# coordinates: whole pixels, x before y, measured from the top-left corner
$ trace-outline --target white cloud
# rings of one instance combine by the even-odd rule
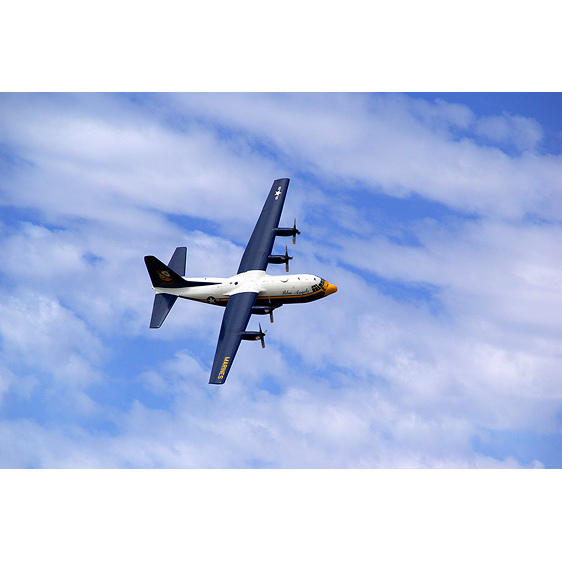
[[[89,369],[66,369],[71,365],[76,368],[83,357],[86,365],[99,361],[101,350],[100,343],[88,330],[87,326],[58,302],[37,294],[25,292],[21,298],[9,297],[1,305],[0,332],[3,341],[5,357],[45,370],[64,379],[65,384],[82,386],[95,380],[97,375]]]
[[[315,94],[300,96],[280,95],[254,96],[220,95],[176,96],[179,111],[199,112],[210,120],[231,126],[244,138],[254,138],[264,145],[276,150],[297,169],[311,170],[322,179],[340,183],[341,188],[360,181],[369,189],[382,189],[387,195],[402,196],[413,192],[462,210],[516,218],[542,204],[544,199],[558,193],[558,182],[548,169],[553,167],[560,176],[560,158],[513,158],[494,147],[480,146],[471,138],[472,112],[462,106],[440,102],[433,104],[398,95],[377,96],[359,95],[354,96]],[[515,128],[519,135],[537,122],[529,120],[527,129]]]
[[[502,144],[512,145],[519,151],[536,149],[538,144],[542,141],[544,135],[542,127],[535,119],[523,117],[519,115],[511,115],[504,111],[501,116],[489,116],[478,119],[475,125],[477,133],[492,141]]]

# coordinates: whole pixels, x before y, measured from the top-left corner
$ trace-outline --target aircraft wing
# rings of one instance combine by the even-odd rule
[[[288,187],[289,179],[285,178],[275,180],[271,189],[247,246],[240,263],[238,274],[252,270],[266,270],[268,263],[268,258],[272,251],[280,218]]]
[[[245,333],[259,289],[254,289],[247,286],[236,293],[230,295],[224,313],[209,383],[214,384],[224,384],[242,339],[254,336],[258,333]],[[293,229],[278,229],[279,222],[289,183],[288,178],[274,180],[273,184],[249,241],[240,263],[238,274],[254,270],[263,270],[267,268],[275,239],[277,235],[287,236],[293,233]]]
[[[210,378],[209,384],[224,384],[252,313],[252,307],[254,306],[257,296],[257,291],[250,292],[242,292],[234,294],[229,297],[223,317],[217,346]]]

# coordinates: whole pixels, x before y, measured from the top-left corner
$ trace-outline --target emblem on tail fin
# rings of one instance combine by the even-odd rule
[[[158,270],[157,273],[161,280],[165,283],[173,283],[173,279],[172,276],[169,271],[165,270]]]

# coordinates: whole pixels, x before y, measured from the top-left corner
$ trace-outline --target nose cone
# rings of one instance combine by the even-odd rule
[[[326,283],[327,287],[325,288],[325,292],[326,296],[327,296],[338,291],[337,286],[331,284],[327,282]]]

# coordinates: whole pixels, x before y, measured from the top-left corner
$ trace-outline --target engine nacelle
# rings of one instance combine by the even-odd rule
[[[274,309],[273,307],[267,306],[257,305],[252,307],[252,314],[257,315],[266,315],[271,313]]]
[[[242,333],[242,339],[245,340],[252,341],[256,341],[260,340],[263,335],[265,335],[260,332],[256,331],[246,331]]]
[[[277,236],[286,237],[293,236],[297,234],[300,234],[300,232],[294,228],[282,227],[275,229],[275,235]]]
[[[285,255],[269,255],[268,258],[268,263],[277,264],[289,263],[287,262],[292,259],[292,257]]]
[[[275,230],[275,234],[276,236],[287,237],[292,236],[293,238],[293,244],[297,243],[296,242],[296,236],[301,234],[296,225],[296,217],[294,221],[294,226],[291,228],[276,228]]]
[[[265,344],[264,339],[266,332],[263,332],[261,328],[261,323],[259,326],[259,331],[246,331],[241,334],[242,340],[257,341],[261,341],[262,348],[265,348]]]
[[[283,305],[281,304],[274,306],[270,304],[268,305],[256,305],[252,307],[252,314],[261,315],[265,315],[269,314],[270,318],[270,322],[273,323],[273,311]]]
[[[269,255],[268,258],[268,263],[278,264],[282,264],[285,263],[286,265],[286,272],[289,272],[289,261],[293,259],[293,257],[288,255],[287,245],[286,247],[286,251],[284,255]]]

